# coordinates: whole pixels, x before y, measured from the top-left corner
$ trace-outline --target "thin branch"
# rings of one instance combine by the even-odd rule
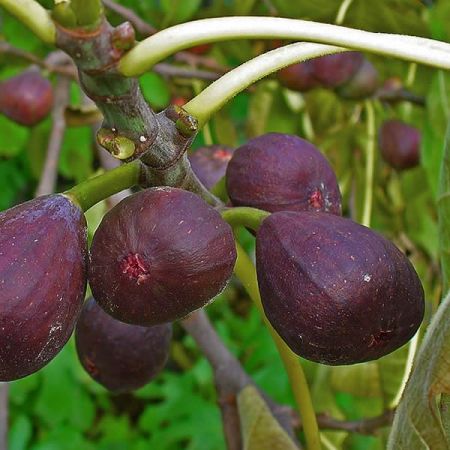
[[[7,450],[8,418],[8,393],[9,387],[8,383],[0,383],[0,450]]]
[[[67,63],[71,62],[70,57],[61,51],[57,51],[50,53],[48,57],[44,60],[41,59],[32,53],[17,48],[6,42],[0,42],[0,54],[4,54],[23,59],[38,66],[43,69],[53,73],[57,73],[75,79],[77,76],[75,68],[68,65]],[[58,63],[54,62],[53,54],[64,54],[65,61],[60,60]]]
[[[179,67],[164,63],[159,63],[153,67],[153,71],[162,75],[171,77],[188,78],[194,78],[209,81],[214,81],[220,78],[222,74],[202,70],[185,68]]]
[[[64,111],[69,101],[69,90],[70,82],[68,78],[64,77],[59,77],[55,90],[54,104],[52,114],[52,128],[49,141],[46,159],[39,184],[36,192],[36,196],[46,195],[54,192],[57,178],[57,173],[59,157],[66,127]]]
[[[103,4],[109,9],[122,17],[130,22],[136,29],[139,33],[145,36],[149,36],[155,34],[158,30],[140,18],[134,11],[111,0],[103,0]]]
[[[236,399],[236,395],[247,385],[254,385],[253,381],[244,370],[238,360],[227,348],[223,343],[203,310],[197,310],[179,323],[193,338],[213,368],[215,382],[224,424],[224,430],[229,450],[241,450],[240,433],[240,425]],[[290,436],[294,437],[292,428],[293,418],[291,409],[277,405],[262,393],[272,412],[280,424]]]
[[[345,431],[353,433],[357,433],[367,435],[373,435],[379,428],[391,425],[393,420],[395,411],[391,409],[383,412],[380,416],[352,421],[343,421],[335,419],[325,414],[321,414],[317,416],[318,424],[321,429],[336,430]]]

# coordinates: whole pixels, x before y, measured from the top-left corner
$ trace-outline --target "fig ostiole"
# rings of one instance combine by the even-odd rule
[[[94,299],[90,297],[84,305],[76,326],[75,333],[76,350],[81,364],[90,376],[96,381],[112,392],[117,393],[129,392],[142,387],[150,382],[164,367],[169,356],[172,328],[172,324],[162,324],[149,327],[128,324],[118,321],[108,314],[96,303]]]
[[[89,271],[89,281],[95,299],[107,312],[117,319],[127,323],[146,326],[175,321],[204,306],[223,290],[232,273],[236,257],[236,250],[231,227],[223,220],[218,212],[194,194],[180,189],[167,187],[147,189],[126,198],[105,215],[94,236],[91,248],[91,261]]]
[[[57,194],[37,198],[0,213],[0,381],[11,381],[31,374],[42,368],[60,351],[71,335],[84,298],[87,278],[87,228],[83,212],[65,196]]]
[[[352,364],[377,359],[395,350],[407,342],[417,331],[422,321],[424,312],[424,292],[418,276],[408,258],[392,243],[377,233],[348,219],[334,215],[317,212],[277,212],[265,219],[257,232],[256,257],[258,281],[264,310],[271,324],[287,344],[296,354],[313,361],[331,365]]]
[[[296,211],[322,211],[341,215],[341,195],[335,174],[327,160],[315,146],[305,140],[293,135],[278,133],[269,133],[250,140],[242,146],[235,150],[226,170],[226,182],[228,194],[234,206],[248,206],[272,212],[287,210]]]

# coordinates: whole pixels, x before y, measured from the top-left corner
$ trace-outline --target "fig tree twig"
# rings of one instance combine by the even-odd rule
[[[220,78],[221,74],[209,71],[201,70],[190,68],[178,67],[170,64],[164,63],[160,63],[154,66],[153,71],[162,75],[171,77],[190,78],[194,78],[209,81],[214,81]]]
[[[7,450],[7,442],[8,420],[8,392],[9,388],[8,383],[0,383],[0,450]]]
[[[55,88],[54,103],[52,114],[52,128],[49,140],[47,153],[40,181],[36,191],[36,196],[46,195],[54,192],[57,177],[59,157],[66,127],[64,112],[69,100],[69,92],[70,82],[68,78],[64,77],[60,77]]]
[[[228,450],[241,450],[240,425],[236,399],[236,395],[247,385],[254,385],[253,381],[243,368],[238,360],[227,348],[223,343],[209,320],[204,310],[197,310],[179,323],[193,338],[213,368],[214,375],[223,421]],[[294,440],[294,434],[292,428],[292,409],[277,405],[262,393],[272,412],[280,424]]]

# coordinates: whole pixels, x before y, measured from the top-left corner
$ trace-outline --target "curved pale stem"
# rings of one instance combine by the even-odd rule
[[[126,76],[136,76],[145,72],[155,64],[176,52],[200,44],[228,40],[256,38],[283,39],[309,41],[351,48],[399,58],[446,69],[450,69],[450,44],[433,40],[411,36],[369,32],[351,28],[302,20],[272,17],[225,17],[200,20],[174,26],[159,32],[139,43],[123,57],[118,66],[119,71]]]
[[[375,155],[376,138],[375,123],[375,116],[372,101],[368,100],[365,103],[367,126],[366,164],[364,205],[361,223],[369,228],[371,221],[372,210],[373,204],[373,191],[374,177]]]
[[[345,51],[345,49],[339,47],[308,43],[296,43],[279,48],[263,54],[245,63],[225,74],[218,80],[214,82],[193,99],[183,106],[186,111],[197,119],[200,127],[206,123],[213,114],[224,106],[229,100],[255,82],[264,77],[291,64],[327,54],[336,53]]]
[[[56,29],[48,11],[44,8],[35,0],[0,0],[0,6],[7,10],[10,14],[14,16],[34,33],[38,37],[43,41],[49,44],[54,44],[56,37]]]
[[[241,281],[244,287],[255,305],[260,311],[265,324],[268,329],[277,348],[288,376],[292,391],[301,416],[304,431],[308,450],[320,450],[321,446],[319,430],[313,405],[307,381],[298,357],[289,348],[274,329],[266,317],[264,312],[258,287],[256,272],[253,263],[242,247],[236,242],[237,253],[238,255],[234,271],[236,275]]]

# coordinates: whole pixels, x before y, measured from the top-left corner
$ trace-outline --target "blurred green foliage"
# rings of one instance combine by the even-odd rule
[[[10,384],[10,450],[87,450],[92,449],[123,450],[219,450],[224,449],[221,421],[210,368],[189,337],[176,327],[171,360],[167,368],[155,381],[133,395],[112,396],[88,377],[76,359],[73,342],[69,343],[57,358],[39,373]],[[408,254],[420,275],[426,291],[428,319],[437,306],[440,296],[436,202],[439,170],[446,127],[450,112],[450,78],[448,74],[419,66],[408,88],[416,94],[426,98],[426,109],[406,103],[391,104],[375,102],[377,127],[385,118],[399,118],[422,129],[421,167],[399,174],[385,165],[377,154],[376,161],[372,226],[391,239]],[[208,123],[209,133],[201,132],[194,143],[194,148],[211,142],[237,146],[250,137],[270,131],[293,133],[312,140],[327,156],[335,169],[342,187],[344,214],[357,220],[361,219],[366,184],[365,175],[366,119],[362,102],[341,100],[335,93],[319,89],[303,95],[288,91],[272,76],[239,95]],[[339,419],[354,420],[381,414],[396,396],[403,376],[408,346],[379,361],[350,367],[331,368],[304,361],[317,412],[327,412]],[[207,311],[225,343],[240,359],[257,384],[281,404],[294,404],[281,362],[257,312],[251,306],[237,283],[233,283]],[[333,23],[341,3],[333,0],[317,0],[312,2],[233,0],[121,0],[122,4],[132,9],[142,18],[158,28],[197,18],[245,14],[268,15],[276,11],[278,15]],[[50,119],[30,130],[0,117],[0,211],[33,197],[42,169],[51,124]],[[449,40],[450,7],[446,1],[429,8],[415,0],[379,0],[376,4],[363,0],[354,0],[342,25],[375,31],[411,34]],[[78,126],[67,130],[59,164],[58,190],[63,190],[93,175],[100,167],[90,126]],[[163,77],[150,72],[142,77],[141,83],[145,96],[155,110],[162,110],[176,95],[191,99],[205,82]],[[269,48],[271,43],[259,41],[216,43],[207,54],[218,63],[232,68]],[[324,432],[327,449],[360,450],[380,450],[386,447],[387,429],[380,429],[375,436],[352,435],[342,432]],[[15,46],[43,58],[52,50],[41,43],[17,21],[1,12],[1,31],[3,39]],[[383,79],[397,77],[406,82],[414,67],[401,61],[368,55]],[[0,80],[24,70],[24,60],[0,54]],[[101,205],[89,214],[91,234],[105,209]],[[72,84],[72,106],[78,106],[81,96],[78,87]],[[253,237],[243,233],[241,238],[250,252],[253,247]],[[113,24],[122,22],[116,14],[107,13]],[[54,3],[49,0],[40,2],[48,8]]]

